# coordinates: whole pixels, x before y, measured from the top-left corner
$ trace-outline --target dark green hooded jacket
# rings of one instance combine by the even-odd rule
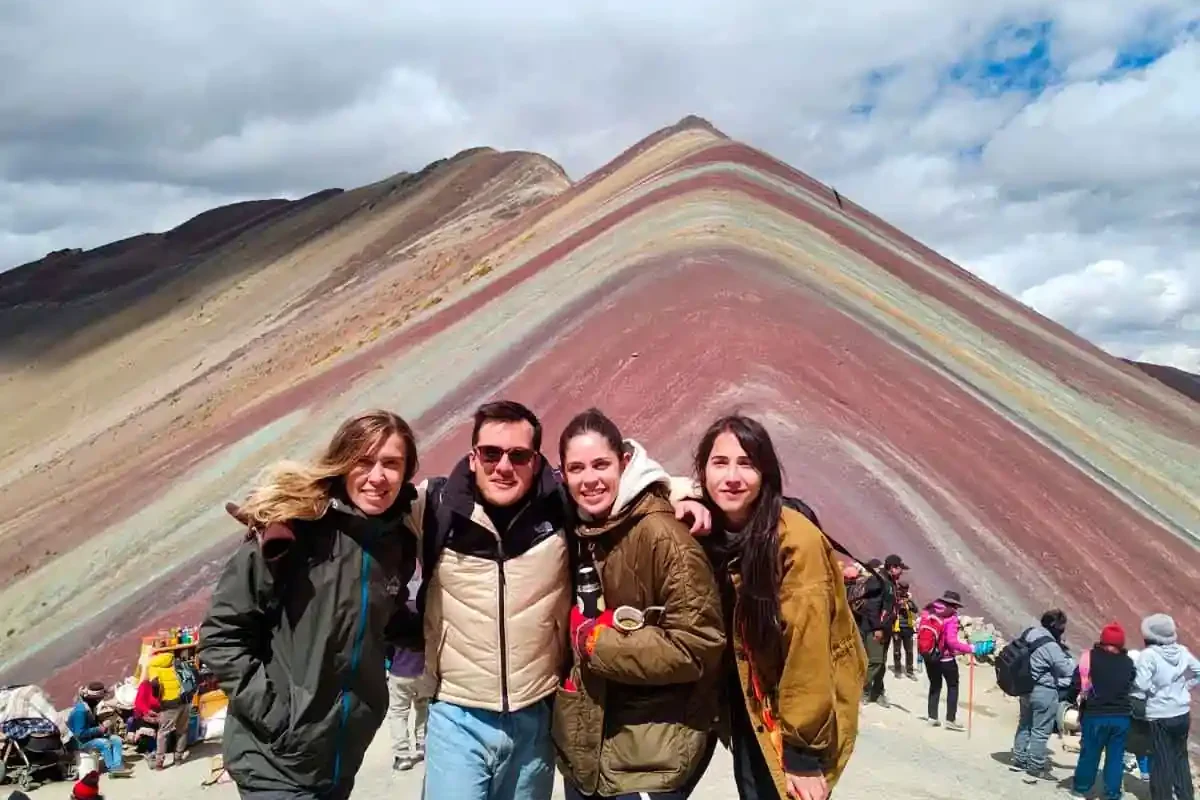
[[[347,796],[368,746],[384,719],[388,703],[385,660],[389,643],[408,644],[410,635],[419,636],[420,624],[406,609],[407,585],[415,569],[417,542],[403,523],[415,494],[409,485],[386,514],[368,518],[348,503],[337,501],[321,519],[273,526],[244,542],[231,558],[215,589],[211,608],[200,629],[200,656],[230,699],[223,739],[224,765],[241,790],[300,790],[320,796]]]

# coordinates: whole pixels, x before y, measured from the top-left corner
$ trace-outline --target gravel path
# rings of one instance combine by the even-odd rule
[[[873,705],[864,710],[857,748],[835,797],[839,800],[961,800],[965,798],[993,798],[997,800],[1034,800],[1067,797],[1060,784],[1047,782],[1031,787],[1005,766],[1017,714],[1016,702],[1003,696],[995,687],[990,666],[977,667],[976,704],[971,736],[929,726],[916,718],[923,712],[927,684],[922,676],[917,682],[888,678],[888,690],[894,706],[886,710]],[[237,800],[237,791],[231,783],[201,788],[215,746],[202,745],[194,759],[180,768],[154,773],[139,765],[132,780],[101,780],[106,800]],[[358,780],[353,799],[419,800],[421,793],[421,769],[391,775],[386,726],[373,744]],[[693,800],[728,800],[734,796],[731,761],[727,752],[720,746]],[[1056,776],[1061,782],[1071,775],[1076,756],[1064,750],[1057,738],[1052,738],[1051,747]],[[69,795],[69,786],[54,783],[32,793],[33,800],[62,800]],[[1126,776],[1127,797],[1149,798],[1147,786],[1134,776]],[[964,668],[960,720],[966,722],[967,672]],[[556,789],[555,800],[561,800],[561,789]]]

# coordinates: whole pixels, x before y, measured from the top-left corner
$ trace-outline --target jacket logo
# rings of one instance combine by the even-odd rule
[[[547,535],[553,532],[554,526],[548,521],[539,522],[535,527],[535,533],[539,535]]]

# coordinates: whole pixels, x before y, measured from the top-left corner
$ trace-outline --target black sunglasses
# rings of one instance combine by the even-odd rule
[[[475,447],[476,455],[486,464],[498,464],[507,453],[510,463],[514,466],[524,466],[532,462],[536,454],[534,450],[522,447],[508,448],[502,448],[498,446],[484,445]]]

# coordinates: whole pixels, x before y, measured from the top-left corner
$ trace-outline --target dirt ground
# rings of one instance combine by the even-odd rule
[[[1017,704],[996,689],[991,666],[976,668],[976,691],[971,735],[931,727],[917,719],[924,709],[927,683],[922,675],[916,682],[888,677],[888,693],[894,706],[886,710],[873,705],[864,710],[856,751],[835,794],[838,800],[878,800],[883,796],[899,800],[958,800],[987,797],[997,800],[1032,800],[1067,796],[1064,788],[1073,773],[1076,755],[1056,737],[1050,740],[1056,781],[1029,786],[1022,775],[1008,771],[1007,760],[1016,723]],[[193,751],[193,759],[181,767],[154,773],[139,763],[132,779],[114,780],[102,779],[102,791],[108,800],[233,800],[239,796],[232,782],[204,788],[199,784],[209,773],[210,756],[218,751],[217,745],[205,744]],[[357,800],[388,797],[397,800],[418,800],[421,796],[422,768],[407,773],[393,773],[390,768],[389,737],[385,726],[376,738],[359,775],[353,797]],[[735,795],[730,756],[721,746],[692,800],[727,800]],[[61,800],[69,796],[69,785],[55,784],[33,791],[32,800]],[[1126,776],[1127,796],[1147,800],[1149,787],[1133,773]],[[967,722],[967,670],[964,669],[959,721]],[[562,798],[561,779],[553,797]],[[1078,739],[1067,738],[1065,744],[1077,747]]]

